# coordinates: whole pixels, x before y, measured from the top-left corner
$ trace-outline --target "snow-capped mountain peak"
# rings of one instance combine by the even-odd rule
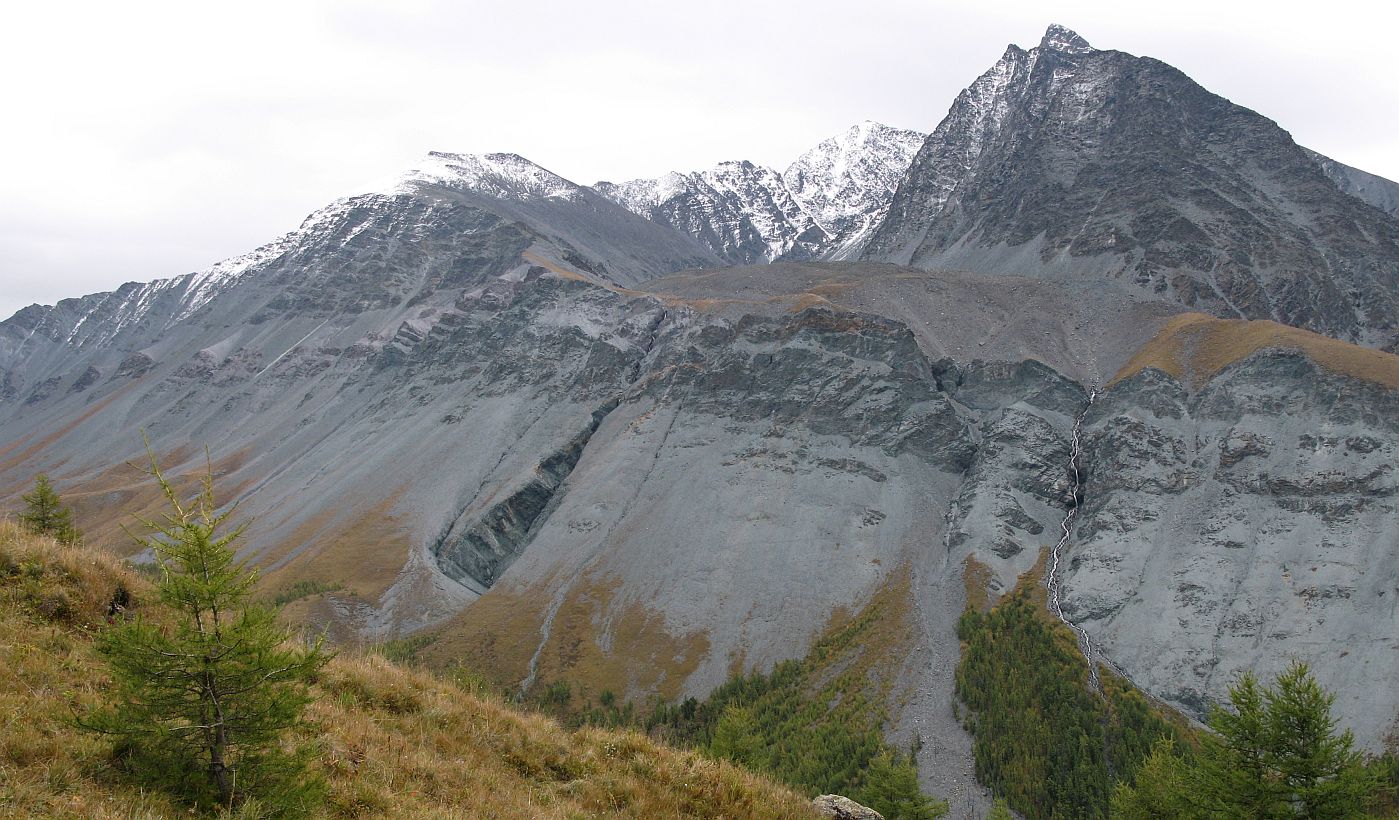
[[[524,201],[549,198],[576,199],[585,193],[581,187],[514,153],[462,154],[432,151],[414,167],[397,178],[383,193],[401,193],[414,191],[425,184],[472,191],[494,197]]]
[[[853,241],[859,247],[865,232],[878,223],[899,181],[926,135],[866,121],[824,141],[803,154],[783,172],[743,160],[722,162],[707,170],[618,183],[600,182],[593,189],[637,214],[694,236],[732,264],[751,264],[781,259],[846,258]]]
[[[841,134],[827,139],[803,154],[783,172],[784,184],[802,209],[829,235],[842,234],[886,206],[899,182],[927,135],[920,132],[895,128],[867,120],[851,127]]]
[[[1095,50],[1086,40],[1075,32],[1059,24],[1050,24],[1047,29],[1040,43],[1040,48],[1070,54],[1082,54],[1091,53]]]

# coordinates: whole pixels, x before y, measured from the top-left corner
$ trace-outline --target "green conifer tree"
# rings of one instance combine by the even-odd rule
[[[1352,731],[1335,732],[1336,720],[1330,712],[1336,696],[1323,690],[1311,675],[1307,664],[1295,662],[1277,678],[1274,687],[1265,693],[1271,761],[1279,787],[1298,816],[1321,820],[1359,816],[1363,813],[1374,785],[1360,753],[1355,750]]]
[[[1159,739],[1138,770],[1132,783],[1119,782],[1112,793],[1110,816],[1116,820],[1190,820],[1205,816],[1191,802],[1190,768],[1180,756],[1171,738]]]
[[[947,814],[948,804],[924,795],[919,788],[916,769],[906,758],[886,750],[871,759],[864,775],[865,779],[864,785],[853,794],[855,800],[879,812],[888,820],[935,820]]]
[[[1336,722],[1330,711],[1335,697],[1321,689],[1304,663],[1294,662],[1276,681],[1274,687],[1263,689],[1251,674],[1245,674],[1230,690],[1230,709],[1216,709],[1209,722],[1215,733],[1204,737],[1200,762],[1187,788],[1187,797],[1208,816],[1263,818],[1360,818],[1375,792],[1374,780],[1355,749],[1351,731],[1335,732]]]
[[[1264,694],[1255,676],[1245,672],[1229,690],[1230,708],[1215,708],[1208,723],[1215,733],[1205,735],[1197,780],[1203,804],[1211,806],[1230,807],[1248,817],[1267,818],[1286,816],[1282,792],[1270,768],[1269,729]]]
[[[218,511],[209,470],[195,499],[183,502],[152,456],[150,472],[172,508],[159,523],[145,522],[155,533],[138,541],[153,551],[162,573],[157,584],[160,599],[177,614],[173,623],[154,623],[139,617],[107,629],[99,637],[99,648],[111,667],[115,703],[85,719],[86,726],[118,737],[117,753],[143,782],[173,790],[203,807],[231,807],[251,798],[281,817],[309,810],[323,786],[306,774],[309,748],[291,749],[283,742],[286,730],[300,723],[308,697],[306,682],[328,659],[319,642],[308,648],[289,646],[289,633],[278,624],[271,610],[247,602],[256,574],[235,557],[233,546],[245,528],[223,528],[232,510]]]
[[[41,473],[35,478],[35,488],[32,493],[20,495],[26,507],[18,516],[22,526],[36,534],[48,535],[65,544],[75,544],[81,540],[81,534],[73,525],[71,511],[62,504],[60,497],[53,487],[48,476]]]
[[[760,768],[763,747],[761,735],[752,711],[745,707],[731,704],[725,708],[716,724],[709,750],[713,757],[726,759],[750,768]]]

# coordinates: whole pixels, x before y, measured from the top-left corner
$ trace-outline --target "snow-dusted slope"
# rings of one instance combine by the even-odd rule
[[[1337,180],[1273,121],[1207,91],[1178,70],[1154,59],[1095,48],[1063,26],[1051,26],[1035,49],[1009,46],[1000,61],[963,92],[918,153],[860,258],[921,267],[1123,283],[1154,299],[1164,294],[1186,306],[1221,316],[1269,319],[1371,346],[1399,350],[1399,222],[1365,202],[1366,194]]]
[[[601,281],[629,286],[677,270],[716,266],[720,261],[690,237],[639,217],[614,202],[514,154],[467,155],[431,152],[407,172],[335,201],[307,216],[298,228],[250,252],[220,262],[198,272],[143,283],[129,282],[112,291],[63,300],[54,306],[31,305],[0,324],[0,400],[17,392],[43,368],[35,349],[83,350],[128,345],[140,349],[188,322],[213,322],[198,316],[215,299],[236,290],[250,296],[228,301],[258,317],[265,288],[285,288],[272,304],[279,309],[303,300],[305,311],[322,313],[356,305],[359,310],[398,304],[429,284],[457,288],[473,277],[461,272],[490,268],[486,260],[515,255],[496,246],[497,235],[510,234],[506,245],[537,243],[536,254]],[[405,244],[394,251],[410,256],[429,246],[456,247],[460,256],[439,271],[428,271],[423,260],[389,260],[377,245],[388,237]],[[364,277],[362,290],[346,287],[347,270]],[[337,278],[337,285],[325,288],[323,278]],[[7,370],[24,362],[27,373]]]
[[[738,264],[760,262],[790,255],[808,258],[824,236],[787,192],[777,171],[745,161],[722,162],[709,170],[684,174],[674,172],[653,180],[634,180],[619,184],[599,182],[594,190],[641,216],[694,237],[726,261]]]
[[[395,193],[409,191],[420,185],[440,185],[506,199],[521,201],[552,198],[576,201],[586,194],[582,187],[516,154],[511,153],[459,154],[432,151],[418,165],[395,180],[384,192]]]
[[[880,222],[899,181],[927,135],[865,121],[805,152],[783,173],[745,161],[723,162],[708,170],[619,183],[599,182],[594,189],[632,212],[696,238],[724,260],[736,264],[754,264],[779,259],[796,260],[849,257],[859,249],[868,230]]]
[[[836,136],[823,141],[793,162],[782,175],[783,183],[801,209],[830,237],[839,238],[827,255],[833,258],[848,258],[872,228],[882,220],[895,190],[927,135],[920,132],[894,128],[870,121],[865,121]]]

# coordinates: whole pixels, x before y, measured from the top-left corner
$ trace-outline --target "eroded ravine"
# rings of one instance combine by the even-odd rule
[[[1062,580],[1060,573],[1060,565],[1071,538],[1073,526],[1082,502],[1083,478],[1080,464],[1082,449],[1082,426],[1097,396],[1097,388],[1090,388],[1087,402],[1076,417],[1071,432],[1070,440],[1069,469],[1072,480],[1070,504],[1061,522],[1061,536],[1051,551],[1046,579],[1049,607],[1053,614],[1074,632],[1080,649],[1087,663],[1090,684],[1094,691],[1103,694],[1090,638],[1085,630],[1074,623],[1064,615],[1061,604]]]

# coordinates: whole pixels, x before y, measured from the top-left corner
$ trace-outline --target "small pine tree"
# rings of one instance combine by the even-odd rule
[[[1330,712],[1335,696],[1325,692],[1313,678],[1306,664],[1294,661],[1271,688],[1261,689],[1253,675],[1245,674],[1230,690],[1231,709],[1216,709],[1209,723],[1215,734],[1205,737],[1201,757],[1188,791],[1209,816],[1272,818],[1345,818],[1362,816],[1377,786],[1355,749],[1351,731],[1335,733],[1336,721]]]
[[[916,769],[909,761],[896,754],[886,751],[871,759],[865,773],[865,782],[854,794],[854,799],[881,813],[888,820],[935,820],[947,814],[948,804],[924,795],[919,788]]]
[[[1336,733],[1336,720],[1330,712],[1336,696],[1325,691],[1312,677],[1306,664],[1295,662],[1277,678],[1274,688],[1265,693],[1272,762],[1279,786],[1300,816],[1310,818],[1341,818],[1358,816],[1363,813],[1375,784],[1366,769],[1361,754],[1353,748],[1354,740],[1351,730]]]
[[[24,511],[19,514],[20,524],[34,534],[48,535],[65,544],[74,544],[81,541],[81,534],[73,525],[71,511],[62,504],[60,497],[53,487],[48,476],[41,473],[35,478],[35,487],[34,492],[20,496],[26,506]]]
[[[709,747],[710,756],[722,758],[750,768],[761,768],[763,747],[762,739],[753,713],[748,708],[731,704],[725,708],[717,722]]]
[[[162,574],[157,584],[160,599],[176,613],[173,623],[159,625],[138,617],[105,630],[99,637],[99,649],[111,666],[115,704],[86,718],[84,726],[118,737],[117,754],[144,783],[163,786],[205,808],[234,806],[251,798],[281,816],[300,814],[315,804],[323,785],[305,773],[311,750],[284,745],[284,731],[299,724],[309,698],[306,683],[328,659],[319,642],[309,648],[288,647],[289,633],[277,623],[273,611],[247,602],[256,574],[234,556],[233,543],[243,534],[244,526],[221,531],[232,510],[217,511],[209,470],[194,500],[183,502],[152,456],[150,471],[172,509],[160,524],[144,521],[155,533],[137,540],[154,552]]]

